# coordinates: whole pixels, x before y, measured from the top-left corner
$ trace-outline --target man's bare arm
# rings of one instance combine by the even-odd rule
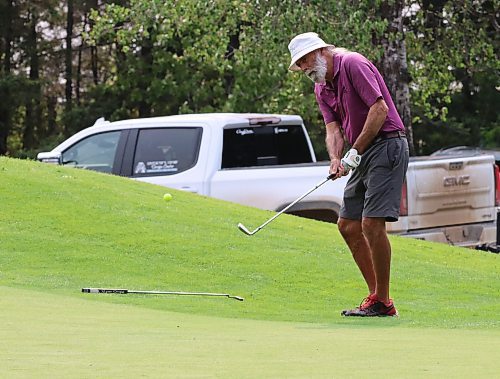
[[[356,140],[352,147],[352,148],[357,150],[359,154],[363,154],[368,148],[376,136],[383,125],[386,119],[388,111],[388,107],[384,100],[380,97],[370,108],[363,129],[361,133]]]
[[[343,174],[343,170],[340,162],[342,155],[344,147],[344,138],[341,129],[340,123],[336,121],[326,124],[326,145],[330,160],[330,174],[336,174],[336,178]]]

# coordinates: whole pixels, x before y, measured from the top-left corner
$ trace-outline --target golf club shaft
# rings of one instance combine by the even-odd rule
[[[305,193],[290,204],[275,215],[265,223],[260,227],[263,227],[272,221],[280,215],[285,212],[311,193],[331,179],[328,177],[320,183],[319,182],[316,186]]]
[[[276,214],[271,218],[268,220],[263,224],[250,233],[250,236],[254,234],[278,217],[292,207],[297,203],[314,191],[321,186],[333,178],[333,175],[328,175],[323,181],[319,183],[314,187],[302,195],[282,210]]]
[[[100,293],[131,294],[142,294],[165,295],[180,295],[203,296],[216,296],[227,297],[241,301],[245,300],[242,297],[230,295],[231,294],[214,293],[192,292],[165,291],[150,291],[134,290],[122,289],[100,288],[83,288],[81,292],[88,293]]]
[[[219,296],[232,298],[236,297],[229,294],[215,293],[192,292],[188,292],[166,291],[147,291],[133,290],[129,290],[128,293],[139,294],[155,294],[162,295],[160,294],[173,295],[181,295],[202,296]]]

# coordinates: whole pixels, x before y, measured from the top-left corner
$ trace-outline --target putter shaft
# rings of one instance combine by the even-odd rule
[[[240,301],[245,299],[241,297],[228,294],[216,293],[189,292],[167,291],[149,291],[135,290],[123,289],[101,288],[82,288],[82,292],[87,293],[96,293],[119,294],[142,294],[165,295],[179,295],[202,296],[215,296],[226,297]]]

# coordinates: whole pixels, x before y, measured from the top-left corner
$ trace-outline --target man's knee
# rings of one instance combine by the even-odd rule
[[[361,222],[363,234],[365,234],[368,238],[371,236],[378,236],[382,234],[380,233],[386,234],[385,219],[383,218],[377,218],[365,217],[367,218],[363,218],[362,222]]]
[[[357,220],[352,220],[340,218],[338,221],[338,227],[339,231],[343,237],[347,240],[351,238],[357,238],[362,232],[361,226],[361,222]]]

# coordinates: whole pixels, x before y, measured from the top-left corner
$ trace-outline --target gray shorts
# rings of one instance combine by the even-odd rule
[[[402,186],[405,178],[409,159],[409,150],[406,138],[396,137],[375,142],[363,155],[359,167],[354,170],[345,187],[343,202],[340,211],[340,217],[355,220],[360,220],[364,217],[383,218],[391,222],[397,221],[399,216]]]

